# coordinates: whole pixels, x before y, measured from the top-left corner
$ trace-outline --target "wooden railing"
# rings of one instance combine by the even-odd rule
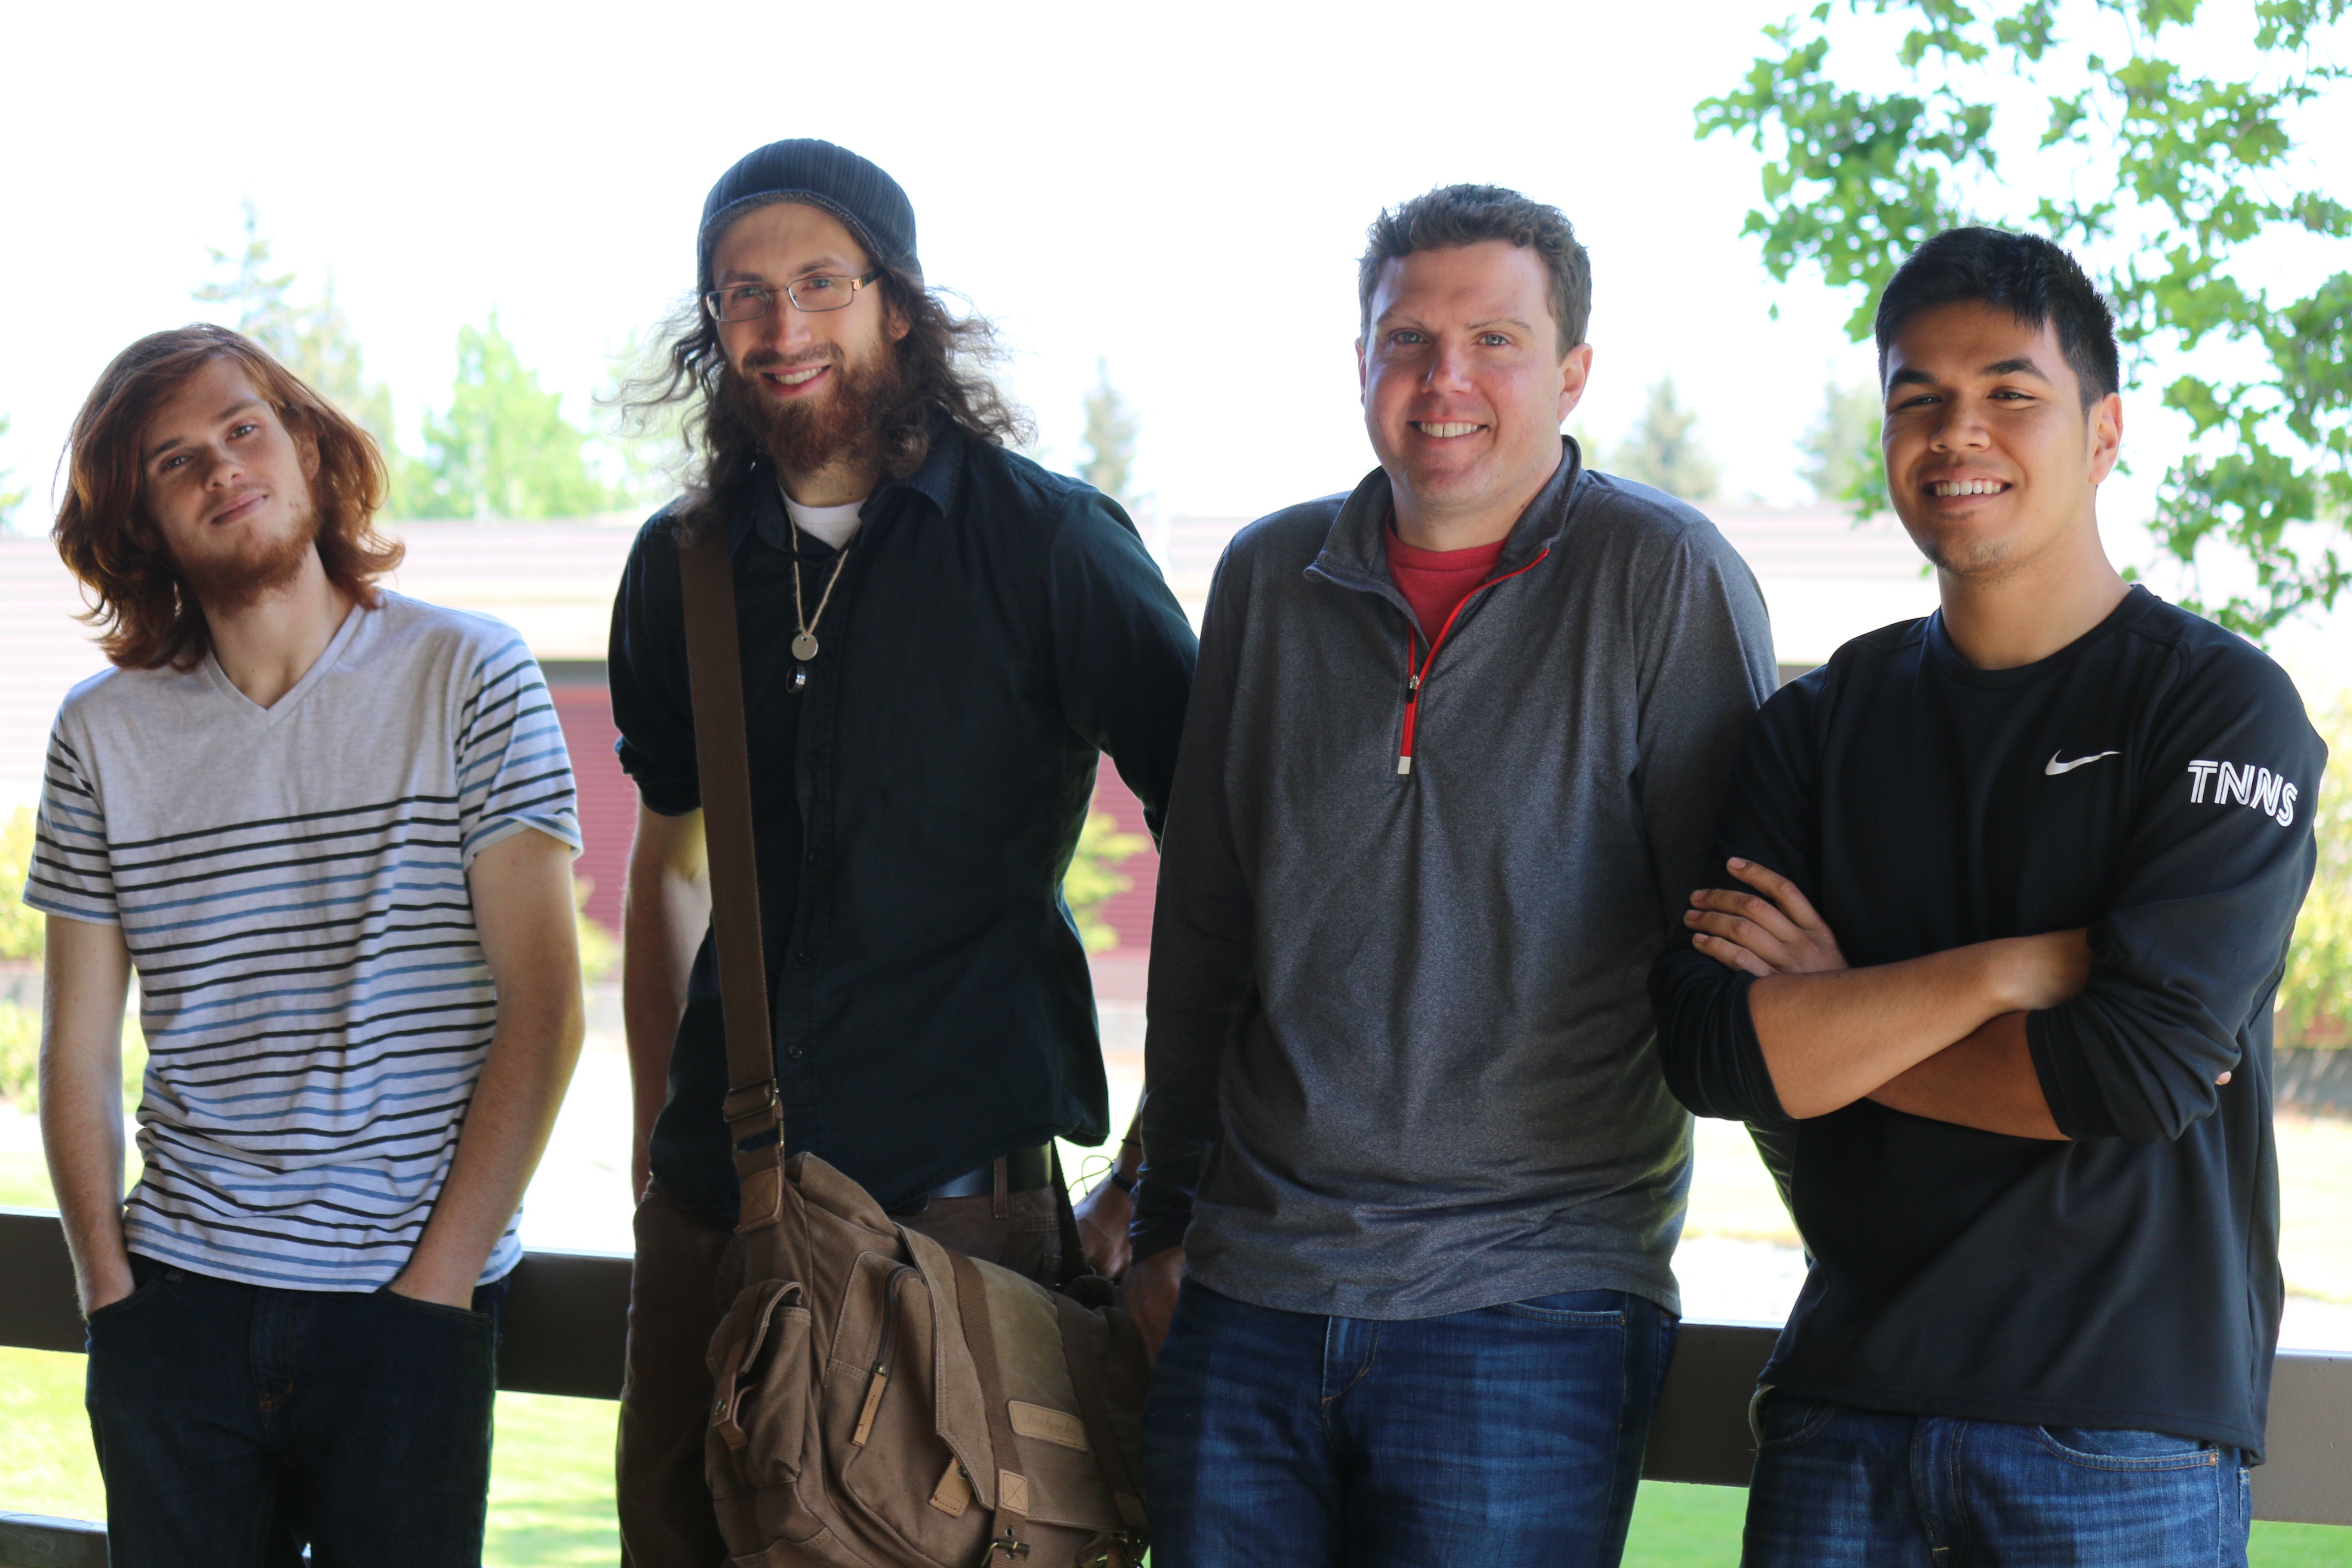
[[[629,1258],[612,1255],[533,1251],[518,1266],[503,1307],[498,1381],[501,1389],[607,1400],[618,1397],[623,1372]],[[1685,1321],[1645,1457],[1644,1479],[1732,1486],[1745,1486],[1751,1460],[1746,1406],[1778,1331],[1769,1325]],[[2276,1359],[2270,1413],[2268,1462],[2255,1471],[2254,1496],[2257,1518],[2352,1526],[2352,1357],[2288,1352]],[[54,1212],[0,1209],[0,1344],[79,1353],[85,1342],[61,1229]],[[82,1568],[106,1562],[103,1525],[0,1512],[0,1568]],[[5,1508],[5,1478],[0,1478],[0,1508]]]

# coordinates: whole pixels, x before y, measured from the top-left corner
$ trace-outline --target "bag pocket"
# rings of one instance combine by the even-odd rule
[[[838,1477],[841,1499],[856,1518],[854,1532],[887,1545],[884,1555],[908,1563],[960,1564],[976,1561],[985,1539],[989,1510],[972,1497],[964,1464],[940,1434],[936,1304],[919,1269],[870,1254],[859,1259],[855,1308],[846,1302],[834,1357],[827,1366],[823,1429],[830,1472]]]
[[[731,1493],[788,1482],[800,1476],[805,1449],[810,1384],[814,1374],[809,1351],[811,1315],[799,1282],[769,1279],[746,1289],[736,1300],[714,1339],[709,1356],[714,1389],[709,1452],[714,1493],[732,1479]]]

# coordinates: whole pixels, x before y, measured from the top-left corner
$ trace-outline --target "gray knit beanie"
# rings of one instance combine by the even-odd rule
[[[754,208],[782,200],[818,206],[841,220],[875,261],[909,274],[919,286],[922,272],[916,250],[916,223],[910,202],[898,184],[876,164],[834,143],[814,138],[774,142],[746,155],[719,178],[706,200],[698,237],[698,292],[712,287],[711,269],[716,243],[730,223]]]

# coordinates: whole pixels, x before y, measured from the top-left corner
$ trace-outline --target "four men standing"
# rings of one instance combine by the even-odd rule
[[[704,205],[696,297],[644,402],[683,405],[695,471],[636,541],[615,604],[609,668],[621,759],[641,797],[625,918],[637,1241],[618,1468],[625,1561],[708,1566],[724,1555],[702,1471],[717,1279],[737,1206],[678,564],[682,542],[722,539],[734,575],[774,1063],[792,1132],[914,1230],[1050,1283],[1075,1270],[1052,1141],[1111,1131],[1084,955],[1058,889],[1106,752],[1164,834],[1128,1308],[1160,1352],[1144,1434],[1155,1554],[1165,1564],[1617,1561],[1674,1333],[1691,1110],[1756,1123],[1815,1260],[1759,1402],[1751,1562],[1877,1563],[1995,1535],[2036,1561],[2183,1561],[2190,1539],[2240,1550],[2278,1299],[2267,1003],[2312,858],[2307,813],[2325,755],[2274,666],[2107,569],[2090,505],[2121,439],[2112,327],[2080,270],[2047,243],[1971,230],[1931,241],[1888,289],[1879,324],[1893,499],[1943,586],[1941,615],[1871,636],[1777,697],[1765,607],[1746,566],[1699,513],[1589,468],[1559,430],[1591,374],[1589,264],[1561,214],[1496,186],[1445,186],[1380,216],[1360,265],[1358,359],[1373,474],[1245,529],[1220,564],[1200,644],[1116,505],[1005,450],[1018,422],[983,374],[990,333],[925,288],[908,197],[881,169],[826,142],[787,141],[739,162]],[[59,548],[100,597],[117,671],[78,689],[58,721],[29,900],[52,917],[43,1121],[89,1324],[91,1402],[119,1563],[201,1561],[240,1529],[263,1560],[457,1563],[478,1552],[497,1302],[519,1201],[579,1043],[569,773],[542,684],[510,632],[381,592],[380,465],[364,437],[235,333],[197,327],[142,341],[110,367],[77,426]],[[140,1113],[146,1173],[124,1207],[111,1053],[132,966],[154,1055]],[[1094,1262],[1116,1268],[1129,1159],[1090,1202]]]

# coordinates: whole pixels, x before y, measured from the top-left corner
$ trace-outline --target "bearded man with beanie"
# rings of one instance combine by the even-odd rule
[[[679,584],[678,541],[724,529],[735,582],[763,942],[790,1152],[813,1152],[862,1184],[898,1220],[951,1247],[1051,1280],[1062,1263],[1051,1141],[1102,1142],[1109,1110],[1085,952],[1059,888],[1090,803],[1098,753],[1108,752],[1158,832],[1192,676],[1194,637],[1131,522],[1113,500],[1007,450],[1022,422],[981,370],[994,346],[985,322],[952,314],[922,279],[911,203],[881,168],[831,142],[793,139],[751,153],[712,187],[699,228],[698,298],[671,325],[665,374],[640,390],[640,406],[682,405],[695,466],[685,495],[645,525],[615,602],[609,665],[619,755],[640,792],[625,913],[625,1013],[635,1094],[636,1254],[618,1459],[624,1558],[635,1568],[706,1567],[725,1555],[702,1471],[717,1268],[736,1216],[735,1174],[721,1106],[728,1089]]]

